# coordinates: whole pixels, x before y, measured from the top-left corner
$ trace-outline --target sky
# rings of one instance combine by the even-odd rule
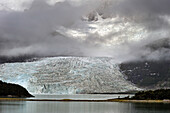
[[[107,57],[115,58],[115,62],[123,62],[141,60],[169,60],[170,53],[169,48],[163,47],[159,40],[166,43],[169,47],[170,16],[170,12],[169,8],[170,2],[169,0],[62,0],[55,2],[57,0],[18,0],[20,1],[11,0],[7,1],[3,0],[0,3],[0,56],[15,56],[26,55],[49,56],[58,56],[62,55],[73,56]],[[89,14],[96,16],[97,20],[88,21]],[[154,49],[149,46],[156,42],[156,49]]]

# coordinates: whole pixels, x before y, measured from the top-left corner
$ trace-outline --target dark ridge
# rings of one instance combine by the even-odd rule
[[[21,62],[27,62],[36,61],[38,58],[38,56],[30,55],[23,55],[19,56],[0,56],[0,64],[7,63]]]
[[[29,97],[35,97],[29,93],[25,88],[19,85],[15,84],[8,83],[2,82],[0,79],[0,97],[24,97],[22,98]]]
[[[1,56],[0,54],[0,64],[6,63],[10,63],[23,62],[31,62],[36,61],[42,58],[51,57],[71,57],[69,56],[76,57],[88,57],[86,56],[81,56],[67,55],[49,55],[45,56],[33,55],[27,55],[13,56]]]
[[[120,65],[120,68],[124,75],[127,76],[128,80],[137,85],[141,87],[151,88],[170,88],[170,81],[167,80],[170,79],[170,61],[144,61],[142,62],[134,62],[124,63]]]
[[[170,58],[168,53],[170,50],[170,40],[169,38],[165,38],[163,39],[159,39],[145,45],[145,48],[148,49],[153,52],[156,51],[161,51],[162,49],[167,51],[167,53],[165,53],[161,56],[161,60],[157,61],[146,61],[148,60],[142,61],[135,61],[121,64],[120,67],[121,71],[127,76],[128,80],[137,85],[142,87],[151,89],[158,88],[156,89],[165,88],[170,88]],[[147,56],[144,56],[144,59],[147,59]]]
[[[48,55],[44,56],[34,55],[27,55],[13,56],[1,56],[0,54],[0,64],[9,63],[24,62],[32,62],[37,61],[42,58],[51,57],[89,57],[87,56],[83,56],[69,55]]]

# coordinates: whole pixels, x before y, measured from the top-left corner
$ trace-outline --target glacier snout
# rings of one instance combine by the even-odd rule
[[[101,93],[107,93],[124,92],[132,90],[139,90],[139,88],[138,88],[126,80],[125,76],[120,72],[119,67],[116,63],[115,65],[113,58],[102,58],[80,57],[55,57],[53,58],[45,58],[38,61],[33,62],[15,63],[9,63],[0,65],[1,70],[0,71],[0,79],[7,82],[16,83],[21,85],[28,89],[29,92],[34,93],[40,94],[44,93],[53,94],[74,94]]]

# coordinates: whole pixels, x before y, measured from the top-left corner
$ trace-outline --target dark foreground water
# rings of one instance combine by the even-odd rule
[[[109,102],[45,102],[39,101],[33,102],[29,101],[25,102],[14,102],[0,101],[0,113],[170,113],[170,104],[159,104],[141,103],[127,103]]]

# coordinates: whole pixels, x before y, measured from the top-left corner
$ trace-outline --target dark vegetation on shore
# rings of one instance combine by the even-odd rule
[[[141,91],[135,94],[136,95],[131,98],[126,97],[125,99],[140,100],[161,100],[170,99],[170,89],[158,89],[160,90],[150,91],[152,90],[148,91]]]
[[[15,84],[8,83],[2,82],[0,79],[0,97],[33,97],[33,95],[32,95],[23,87],[19,85]]]

